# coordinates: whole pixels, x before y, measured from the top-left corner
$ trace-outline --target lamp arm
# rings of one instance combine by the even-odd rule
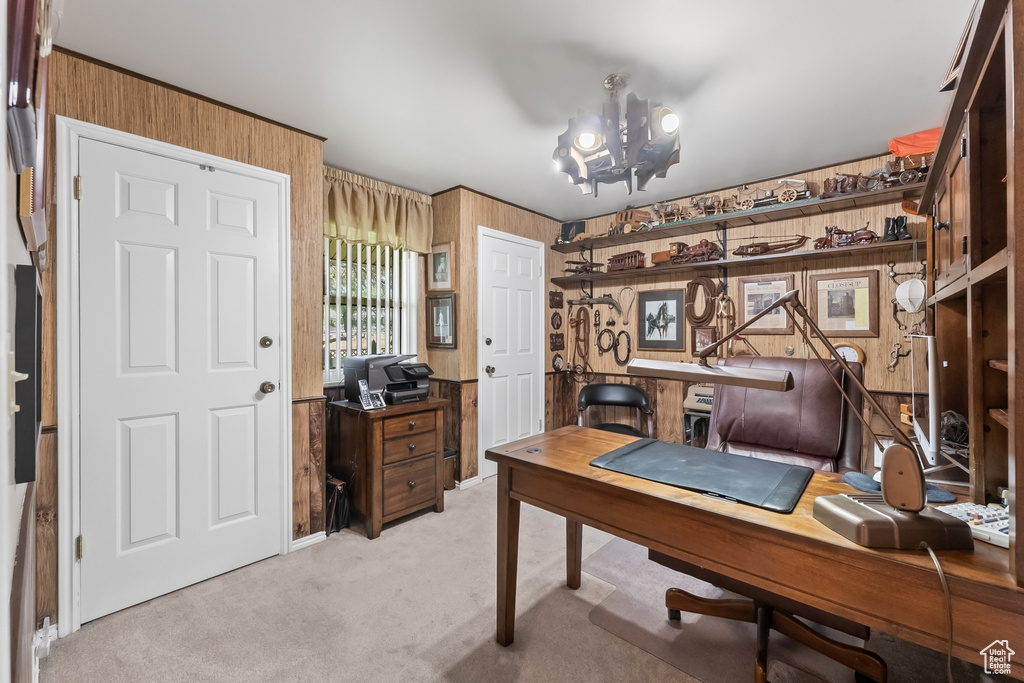
[[[917,452],[910,440],[873,397],[861,380],[857,378],[850,367],[824,335],[797,297],[793,299],[791,315],[799,315],[817,336],[832,356],[841,366],[860,391],[863,398],[882,419],[886,424],[895,441],[909,448],[913,454]],[[807,335],[806,330],[798,327],[799,331],[807,344],[824,365],[825,360],[817,351]],[[854,408],[855,413],[863,425],[868,428],[869,433],[873,433],[870,426],[858,410]],[[849,403],[850,399],[840,385],[840,392]],[[833,381],[838,384],[838,380],[832,377]],[[796,289],[789,293],[796,294]]]
[[[707,358],[713,354],[717,349],[763,317],[769,314],[788,303],[794,302],[799,303],[798,294],[797,290],[791,290],[753,317],[737,327],[725,335],[720,340],[709,346],[703,348],[698,355],[698,365],[708,366]]]
[[[700,365],[707,366],[707,358],[715,352],[718,348],[766,315],[783,306],[787,314],[795,321],[797,314],[813,331],[861,392],[863,398],[883,420],[890,431],[895,441],[906,446],[916,453],[916,450],[904,432],[899,428],[871,395],[863,383],[858,379],[849,366],[823,334],[800,301],[798,290],[790,290],[769,306],[752,318],[723,336],[719,341],[703,349],[698,355]],[[827,373],[834,383],[861,423],[873,434],[870,426],[854,405],[839,381],[831,373]],[[814,353],[823,366],[826,360],[819,354],[804,329],[798,325],[797,328],[804,340]],[[875,442],[880,446],[876,436]]]

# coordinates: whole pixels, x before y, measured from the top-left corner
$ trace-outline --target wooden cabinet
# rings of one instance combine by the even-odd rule
[[[930,306],[939,359],[940,410],[956,410],[969,418],[971,497],[977,503],[997,502],[1001,487],[1009,490],[1010,544],[1006,569],[1018,586],[1024,587],[1024,503],[1018,493],[1024,477],[1024,388],[1018,374],[1024,360],[1024,268],[1017,268],[1017,255],[1024,257],[1024,190],[1016,192],[1016,180],[1024,178],[1024,97],[1019,97],[1024,71],[1024,0],[986,0],[977,5],[959,69],[958,82],[938,144],[934,166],[944,170],[929,177],[922,194],[922,208],[932,215]]]
[[[328,472],[345,481],[349,486],[351,511],[354,519],[363,523],[369,538],[378,538],[383,524],[428,507],[437,512],[443,512],[443,410],[448,401],[429,397],[426,401],[396,406],[374,411],[363,410],[360,404],[343,401],[329,403],[328,412],[332,446],[327,455]]]

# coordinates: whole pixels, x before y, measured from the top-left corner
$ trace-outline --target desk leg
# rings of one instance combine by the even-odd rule
[[[582,545],[583,523],[566,518],[566,547],[567,573],[566,584],[568,588],[575,590],[581,586]]]
[[[514,641],[515,612],[520,512],[520,501],[510,498],[511,468],[507,465],[499,464],[498,470],[497,523],[497,628],[496,641],[506,647]]]

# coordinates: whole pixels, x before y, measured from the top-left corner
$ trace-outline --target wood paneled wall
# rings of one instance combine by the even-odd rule
[[[55,116],[60,115],[290,175],[292,339],[292,396],[299,401],[295,411],[312,415],[311,405],[323,406],[322,401],[306,403],[301,399],[322,398],[322,180],[323,174],[322,139],[312,136],[99,62],[57,48],[49,59],[47,137],[49,141],[48,215],[49,266],[43,276],[42,426],[53,429],[57,424],[56,375],[56,270],[63,265],[57,262],[55,231]],[[47,499],[46,490],[56,496],[56,432],[50,429],[41,444],[38,477],[40,497],[37,513],[37,617],[56,619],[56,506]],[[299,439],[294,456],[300,478],[294,484],[309,504],[295,509],[296,522],[303,521],[307,533],[323,529],[323,441],[306,431],[308,438]]]
[[[444,445],[458,450],[458,463],[455,476],[456,480],[463,481],[475,477],[478,473],[477,450],[478,439],[477,400],[477,391],[478,385],[476,381],[465,381],[435,380],[430,381],[430,396],[447,399],[450,403],[444,410]]]
[[[322,205],[322,140],[227,108],[148,80],[59,50],[54,52],[49,63],[48,139],[53,140],[56,114],[287,174],[291,176],[292,326],[293,365],[292,390],[294,399],[322,396],[322,285],[323,278]],[[44,330],[43,371],[43,425],[56,424],[56,393],[54,291],[56,267],[48,267],[44,280],[44,315],[49,310],[48,327]],[[50,170],[48,198],[49,240],[53,240],[56,213],[52,189],[54,172]],[[55,168],[55,152],[51,144],[51,169]],[[50,250],[51,266],[57,266],[54,251]]]
[[[830,337],[831,342],[852,341],[865,349],[865,384],[873,391],[910,392],[910,362],[902,359],[891,373],[886,368],[894,343],[901,343],[904,353],[910,346],[892,317],[892,302],[897,284],[887,277],[887,261],[894,260],[897,273],[918,270],[926,257],[926,249],[922,243],[915,262],[911,250],[831,258],[770,266],[748,266],[731,261],[728,266],[729,293],[739,306],[735,277],[794,274],[795,287],[801,291],[801,301],[808,303],[807,283],[811,275],[870,270],[878,270],[878,298],[879,337]],[[823,215],[728,229],[726,236],[727,248],[730,252],[750,237],[769,238],[802,234],[811,238],[803,249],[811,249],[813,239],[824,235],[824,227],[834,225],[844,230],[854,230],[868,226],[880,235],[884,234],[885,218],[904,215],[898,201],[871,207],[851,209]],[[684,289],[692,276],[667,275],[595,287],[595,297],[610,293],[625,308],[634,295],[623,287],[630,284],[637,292],[664,289]],[[819,195],[822,181],[839,173],[865,173],[883,166],[890,157],[886,155],[789,176],[806,179],[813,195]],[[615,330],[627,329],[633,339],[633,357],[680,360],[693,359],[688,321],[684,333],[685,351],[637,351],[637,306],[634,302],[627,319],[618,321]],[[668,242],[681,240],[692,244],[701,238],[715,239],[714,232],[683,238],[668,239],[594,250],[594,262],[607,264],[607,257],[636,248],[646,253],[649,266],[651,252],[668,249]],[[762,355],[783,355],[787,347],[792,346],[796,355],[803,356],[802,337],[794,335],[751,335],[747,337]],[[598,355],[592,333],[590,363],[597,373],[622,373],[610,354]],[[587,232],[603,236],[613,222],[614,214],[587,220]],[[908,229],[916,239],[925,240],[928,234],[925,219],[908,215]],[[577,257],[549,251],[549,276],[561,274],[565,260]],[[573,336],[567,325],[563,322],[567,350],[561,353],[567,362],[571,359]],[[900,312],[899,320],[909,326],[923,317]],[[601,308],[602,319],[617,318],[606,306]],[[721,271],[701,271],[701,275],[721,279]],[[550,366],[554,352],[548,351],[546,368]],[[566,291],[566,298],[574,298],[578,292]],[[563,317],[567,318],[567,309],[562,309]]]
[[[545,245],[551,245],[561,224],[544,216],[483,195],[465,188],[459,187],[434,196],[434,244],[455,241],[453,260],[457,265],[454,286],[457,297],[459,349],[455,350],[429,349],[428,360],[438,379],[474,380],[478,378],[476,339],[477,327],[477,226],[483,226],[495,230],[539,241]],[[545,248],[545,270],[549,272],[552,252]]]
[[[292,464],[293,510],[293,539],[298,539],[325,530],[325,489],[326,479],[325,456],[325,417],[326,399],[322,397],[292,402],[292,436],[293,458]]]

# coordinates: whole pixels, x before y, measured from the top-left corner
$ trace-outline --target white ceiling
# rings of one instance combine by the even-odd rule
[[[516,0],[290,0],[67,0],[56,44],[325,137],[324,163],[429,194],[460,184],[564,221],[886,152],[888,138],[941,125],[950,95],[937,92],[974,0],[862,0],[851,2],[735,0],[718,2],[706,0]],[[681,116],[681,162],[630,198],[621,185],[601,185],[598,198],[581,195],[551,163],[556,139],[579,109],[598,112],[604,99],[603,78],[614,71],[631,73],[630,90],[674,108]]]

